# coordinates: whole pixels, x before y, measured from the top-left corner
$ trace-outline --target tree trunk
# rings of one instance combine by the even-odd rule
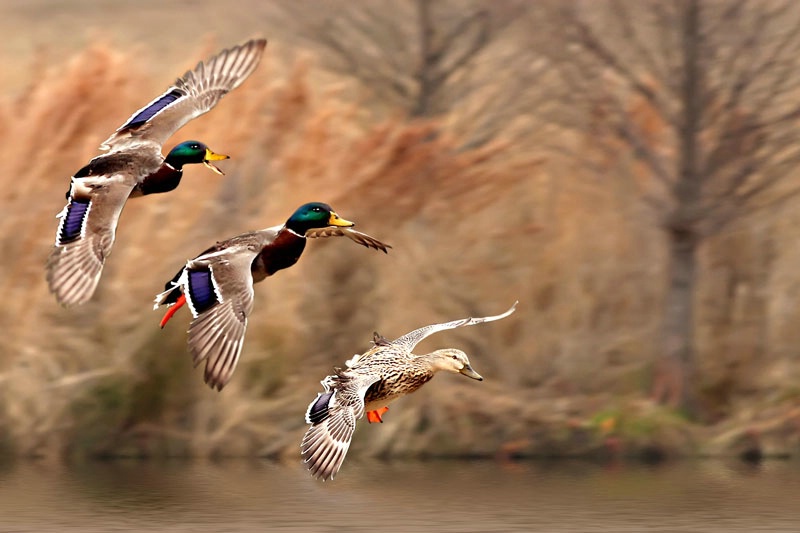
[[[691,385],[694,363],[694,294],[696,282],[696,261],[697,239],[691,232],[679,231],[669,232],[669,270],[662,331],[662,355],[657,363],[654,377],[653,396],[656,401],[663,402],[674,408],[685,408],[691,415],[694,403]]]
[[[702,121],[704,80],[700,61],[703,44],[700,22],[700,0],[684,0],[681,21],[682,82],[681,87],[682,112],[679,133],[679,173],[673,189],[676,206],[666,225],[669,242],[669,279],[665,301],[666,305],[663,322],[661,359],[656,369],[653,394],[656,399],[686,410],[687,414],[694,415],[691,379],[694,369],[694,346],[693,311],[695,284],[696,252],[701,235],[697,228],[702,215],[698,207],[702,202],[703,175],[698,154]]]
[[[416,75],[417,83],[417,92],[415,102],[411,111],[411,117],[421,117],[430,115],[431,103],[435,90],[433,79],[438,59],[434,46],[435,33],[434,24],[432,18],[430,0],[417,0],[417,12],[420,35],[420,61]]]

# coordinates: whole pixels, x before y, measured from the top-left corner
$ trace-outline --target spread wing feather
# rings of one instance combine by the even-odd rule
[[[106,257],[110,254],[115,238],[115,232],[120,214],[136,182],[132,175],[116,174],[109,177],[73,178],[68,203],[58,216],[61,220],[57,233],[55,245],[48,258],[46,265],[46,276],[50,290],[63,306],[81,305],[90,299],[98,283]],[[77,200],[87,203],[82,220],[69,220],[71,209]]]
[[[410,332],[392,341],[391,344],[398,346],[407,351],[411,352],[417,344],[427,337],[440,331],[478,324],[498,320],[506,317],[514,312],[518,302],[515,302],[507,311],[501,314],[492,316],[472,318],[472,317],[444,323],[429,325]]]
[[[256,39],[234,47],[224,50],[204,63],[200,61],[193,71],[188,71],[161,95],[136,112],[113,134],[101,145],[100,149],[115,152],[143,144],[155,144],[160,148],[172,134],[189,121],[207,112],[215,106],[223,96],[240,85],[256,68],[266,46],[266,39]]]
[[[308,238],[320,238],[344,236],[363,246],[388,253],[388,249],[392,247],[364,233],[345,227],[325,227],[323,228],[317,228],[308,230],[305,235]]]
[[[301,443],[301,454],[312,476],[322,479],[333,479],[343,462],[351,442],[357,420],[363,416],[365,407],[364,398],[369,387],[381,378],[377,375],[367,375],[355,377],[341,374],[337,376],[329,376],[321,382],[327,391],[311,402],[306,417],[307,421],[316,420],[307,431]],[[327,407],[327,413],[320,412],[319,399],[329,393],[333,389]],[[312,416],[311,410],[315,410]]]
[[[192,307],[195,317],[190,324],[188,332],[188,345],[195,367],[205,360],[204,380],[211,387],[221,390],[231,378],[239,360],[246,330],[248,317],[253,308],[253,281],[250,266],[257,253],[249,246],[235,246],[221,251],[213,251],[188,262],[186,269],[201,268],[209,268],[217,302],[197,314]],[[188,292],[188,276],[182,276],[179,282],[186,296]],[[189,295],[187,301],[191,304]]]

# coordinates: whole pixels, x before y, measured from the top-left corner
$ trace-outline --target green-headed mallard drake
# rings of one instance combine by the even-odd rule
[[[461,350],[449,348],[442,349],[426,354],[418,355],[411,353],[416,345],[427,337],[439,331],[502,319],[514,312],[517,302],[510,309],[499,315],[480,318],[469,318],[425,326],[391,341],[375,333],[372,348],[363,354],[355,356],[346,362],[346,369],[336,368],[335,373],[320,381],[324,389],[309,406],[306,413],[306,422],[311,425],[301,442],[301,454],[313,476],[322,479],[333,478],[342,464],[350,444],[357,420],[367,413],[368,422],[382,422],[381,415],[388,410],[388,404],[400,397],[412,393],[431,380],[436,372],[443,371],[462,374],[476,380],[483,379],[471,366],[467,355]]]
[[[174,147],[165,158],[162,154],[162,145],[174,132],[191,120],[211,110],[225,94],[237,87],[254,71],[266,47],[266,39],[257,39],[225,50],[185,74],[161,95],[136,112],[99,147],[109,152],[93,159],[73,176],[67,195],[68,202],[58,216],[60,220],[53,249],[47,261],[47,278],[50,289],[61,304],[67,306],[85,303],[90,299],[98,283],[105,260],[112,248],[119,216],[128,198],[171,191],[179,185],[184,165],[202,163],[217,174],[223,173],[209,161],[228,159],[226,155],[216,154],[200,141],[185,141]]]
[[[193,317],[188,332],[188,343],[195,367],[205,359],[204,381],[211,387],[221,390],[230,379],[237,365],[242,348],[248,318],[253,306],[253,284],[295,264],[304,250],[307,238],[345,236],[363,246],[386,252],[389,246],[368,235],[351,229],[354,223],[340,218],[328,204],[315,202],[301,205],[284,224],[242,234],[218,243],[188,262],[165,287],[165,291],[156,296],[154,310],[160,305],[171,305],[161,322],[162,329],[178,308],[187,302]]]

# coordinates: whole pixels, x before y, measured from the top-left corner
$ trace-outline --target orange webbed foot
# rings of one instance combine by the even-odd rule
[[[186,302],[186,298],[184,294],[181,294],[175,303],[175,304],[168,308],[160,323],[160,327],[163,329],[172,316],[176,313],[178,309],[182,307]]]
[[[383,407],[376,410],[369,411],[365,414],[367,414],[367,419],[369,423],[382,423],[383,421],[381,415],[385,414],[389,409],[388,407]]]

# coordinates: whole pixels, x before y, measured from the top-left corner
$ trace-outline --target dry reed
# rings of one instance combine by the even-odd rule
[[[287,66],[268,60],[250,80],[207,115],[185,127],[174,139],[200,138],[215,150],[230,154],[224,179],[192,167],[176,192],[131,201],[123,213],[116,244],[94,300],[80,309],[61,310],[46,289],[43,270],[70,175],[90,158],[106,135],[164,84],[130,73],[135,58],[96,43],[62,66],[37,65],[31,85],[21,98],[0,101],[0,151],[5,167],[2,195],[0,283],[4,296],[0,345],[0,422],[2,441],[20,455],[271,455],[295,459],[306,405],[331,367],[366,347],[374,329],[392,338],[424,324],[471,315],[496,313],[520,299],[519,311],[509,319],[488,326],[443,333],[419,347],[460,346],[488,381],[476,385],[445,375],[391,411],[392,422],[355,441],[354,454],[493,453],[518,446],[532,453],[541,430],[572,418],[588,420],[610,396],[640,398],[644,392],[660,302],[663,247],[630,196],[561,163],[545,162],[535,149],[500,139],[471,151],[440,122],[377,121],[329,87],[312,86],[310,61]],[[282,222],[299,203],[325,200],[362,229],[395,246],[387,257],[343,242],[312,242],[299,265],[256,287],[256,303],[241,364],[231,384],[220,395],[206,388],[185,351],[185,313],[161,332],[149,302],[184,261],[218,238]],[[772,330],[779,347],[786,334],[775,325]],[[552,396],[570,398],[554,409]]]

